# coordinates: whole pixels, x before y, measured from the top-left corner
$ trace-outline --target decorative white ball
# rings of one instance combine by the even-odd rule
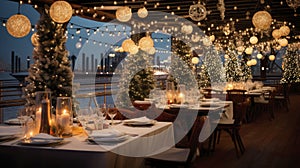
[[[137,54],[139,50],[138,46],[136,45],[132,45],[129,49],[129,53],[132,54]]]
[[[52,20],[58,23],[63,23],[68,22],[71,18],[73,14],[73,10],[71,5],[68,2],[64,1],[56,1],[50,6],[50,10],[49,13]]]
[[[251,55],[253,51],[253,48],[251,47],[247,47],[245,51],[246,54]]]
[[[278,42],[280,46],[284,47],[288,45],[288,40],[285,38],[281,38],[283,39],[279,39]]]
[[[122,46],[122,47],[125,52],[129,52],[129,47],[130,49],[132,45],[135,45],[134,41],[131,39],[127,39],[123,41]]]
[[[121,22],[126,22],[130,20],[132,16],[132,13],[131,8],[127,7],[129,6],[123,6],[125,7],[121,7],[116,10],[116,16],[117,20],[119,20]]]
[[[24,36],[28,35],[31,29],[31,23],[29,19],[24,15],[19,14],[15,14],[8,19],[6,23],[6,28],[9,34],[13,36],[13,37],[20,38],[24,37]]]
[[[262,59],[263,57],[264,56],[260,53],[258,53],[257,56],[258,59]]]
[[[191,61],[192,61],[192,65],[193,63],[194,65],[199,63],[199,58],[197,57],[193,57]]]
[[[257,44],[258,40],[259,39],[255,36],[252,36],[249,41],[250,41],[251,44]]]

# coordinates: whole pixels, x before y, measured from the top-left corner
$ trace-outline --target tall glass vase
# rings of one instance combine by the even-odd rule
[[[56,124],[57,132],[59,136],[68,136],[72,135],[73,116],[72,109],[72,102],[71,97],[57,97],[56,106]]]

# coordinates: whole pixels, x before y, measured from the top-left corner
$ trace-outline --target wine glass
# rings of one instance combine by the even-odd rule
[[[103,129],[103,125],[106,117],[106,111],[107,107],[106,104],[100,104],[95,110],[95,114],[97,114],[97,117],[94,119],[95,129],[101,129],[99,130]]]
[[[117,114],[117,109],[114,105],[110,104],[108,105],[107,106],[106,111],[111,120],[111,125],[113,125],[113,120],[114,118]]]

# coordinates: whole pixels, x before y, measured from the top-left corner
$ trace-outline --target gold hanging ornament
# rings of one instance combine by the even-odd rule
[[[249,41],[250,41],[251,44],[257,44],[258,40],[259,39],[255,36],[252,36]]]
[[[269,59],[270,61],[274,61],[275,60],[275,56],[273,55],[269,55]]]
[[[39,45],[38,38],[38,36],[36,32],[32,34],[31,39],[32,45],[35,47]]]
[[[189,11],[189,16],[192,20],[196,21],[200,21],[206,18],[207,12],[207,11],[204,5],[201,4],[199,0],[198,3],[194,5],[191,5]]]
[[[131,8],[127,7],[129,6],[123,6],[125,7],[121,7],[116,10],[116,19],[120,21],[121,22],[126,22],[130,20],[132,16],[132,13]]]
[[[281,31],[279,29],[275,29],[274,31],[273,29],[272,36],[276,39],[277,39],[281,37]]]
[[[272,16],[266,11],[259,11],[255,13],[252,18],[252,22],[255,27],[260,30],[268,30],[270,27],[272,23]]]
[[[67,2],[65,1],[56,1],[50,6],[50,10],[49,13],[52,20],[58,23],[63,23],[67,22],[71,19],[73,12],[72,6]]]
[[[146,8],[144,7],[143,7],[139,9],[137,13],[140,18],[144,18],[148,16],[148,12]]]
[[[9,34],[13,36],[13,37],[20,38],[24,37],[24,36],[28,35],[31,29],[31,23],[29,19],[25,16],[21,14],[17,14],[12,16],[7,20],[6,24],[6,28]]]
[[[148,36],[141,38],[139,41],[139,46],[142,50],[147,51],[149,48],[154,46],[154,43],[151,37],[149,36]]]
[[[199,63],[199,58],[197,57],[193,57],[192,60],[192,64],[196,65],[197,64]]]
[[[290,28],[288,26],[284,25],[285,26],[281,26],[279,29],[280,32],[282,36],[288,36],[290,32]]]
[[[131,47],[131,46],[135,45],[134,41],[131,39],[128,39],[124,40],[122,44],[122,48],[125,52],[129,52],[129,50]]]

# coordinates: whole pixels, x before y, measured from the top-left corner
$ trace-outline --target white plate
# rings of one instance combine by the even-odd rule
[[[124,122],[123,121],[124,125],[133,126],[151,126],[155,124],[156,122],[156,120],[152,120],[150,121],[141,122],[133,121]]]
[[[55,144],[61,143],[64,140],[62,139],[56,140],[52,140],[36,139],[33,140],[29,139],[22,139],[20,142],[21,145],[28,145],[39,146],[43,146]]]
[[[4,123],[10,125],[21,125],[22,124],[20,120],[21,119],[16,118],[12,118],[12,119],[5,120]]]

